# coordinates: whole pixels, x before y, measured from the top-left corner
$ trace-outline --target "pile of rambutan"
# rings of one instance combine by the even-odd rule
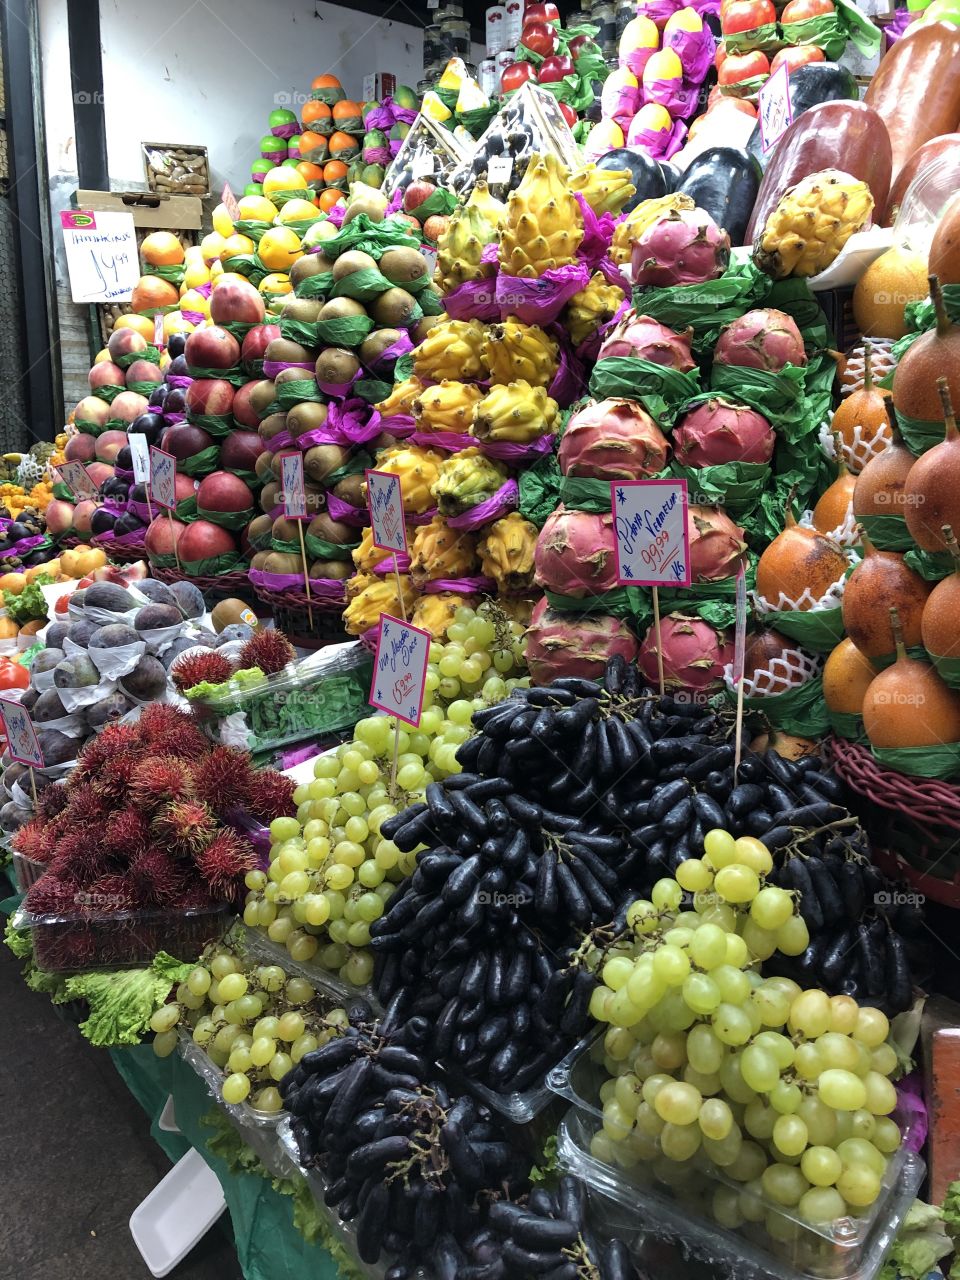
[[[230,825],[231,814],[243,813],[264,823],[295,811],[292,782],[274,771],[254,769],[249,753],[211,744],[189,715],[163,704],[146,706],[137,722],[112,724],[86,744],[67,782],[47,788],[38,815],[15,834],[18,851],[48,867],[26,895],[27,911],[93,918],[119,912],[192,909],[237,900],[245,873],[257,866],[257,854],[249,839]],[[77,948],[77,968],[88,948],[88,940]]]
[[[296,659],[296,651],[285,635],[274,629],[259,630],[243,647],[235,664],[219,650],[188,650],[171,665],[170,674],[175,687],[182,693],[204,683],[214,685],[226,683],[237,671],[259,669],[265,676],[276,675]]]

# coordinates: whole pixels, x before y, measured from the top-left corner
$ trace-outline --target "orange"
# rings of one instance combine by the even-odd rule
[[[331,109],[327,104],[320,101],[311,99],[304,104],[302,114],[302,123],[306,126],[318,120],[324,120],[328,121],[333,119]]]
[[[328,151],[328,139],[323,135],[310,130],[306,130],[301,134],[300,143],[301,156],[305,158],[295,167],[302,171],[302,165],[308,162],[325,159]]]
[[[337,121],[361,116],[361,108],[359,104],[350,100],[343,100],[336,103],[333,107],[332,111],[333,119]]]
[[[331,74],[322,74],[314,78],[311,84],[311,90],[317,90],[327,88],[342,89],[341,83],[337,77]]]
[[[330,160],[323,166],[323,180],[329,186],[333,185],[339,181],[345,180],[348,172],[348,167],[342,160]]]
[[[220,259],[223,263],[233,256],[253,253],[256,247],[254,241],[250,238],[241,234],[234,234],[225,238],[220,254]]]
[[[262,264],[271,271],[284,271],[302,254],[300,238],[292,228],[284,226],[275,226],[266,231],[261,238],[257,252]]]
[[[287,274],[283,272],[276,272],[265,276],[258,287],[263,296],[289,294],[293,292],[293,286]]]
[[[359,144],[354,136],[341,131],[336,131],[331,136],[329,142],[330,152],[333,157],[345,154],[352,157],[359,153]]]
[[[137,332],[148,341],[152,343],[154,334],[154,322],[152,318],[137,313],[130,313],[120,316],[114,323],[114,330],[124,328],[130,328]]]
[[[329,188],[319,193],[319,206],[324,212],[328,212],[337,204],[344,201],[345,197],[343,192],[336,188]]]
[[[157,276],[147,275],[140,278],[131,295],[130,306],[136,312],[141,313],[155,310],[162,307],[175,305],[179,299],[179,291],[177,286]]]
[[[323,170],[322,166],[314,163],[304,161],[299,163],[296,167],[298,172],[303,176],[307,183],[319,183],[323,181]]]
[[[204,261],[209,265],[218,259],[222,250],[225,237],[216,231],[212,231],[201,239],[200,247]],[[228,234],[232,234],[232,223],[231,230]]]
[[[263,187],[264,195],[268,196],[273,193],[297,190],[306,190],[306,181],[296,168],[291,166],[280,166],[272,169],[266,174],[263,180]]]
[[[151,266],[170,265],[178,265],[184,261],[184,249],[176,235],[167,231],[155,231],[146,236],[140,246],[140,254],[143,261]]]

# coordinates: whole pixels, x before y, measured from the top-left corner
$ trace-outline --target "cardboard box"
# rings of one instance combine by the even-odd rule
[[[128,212],[132,214],[135,228],[145,230],[201,230],[203,216],[202,201],[198,196],[171,195],[146,191],[100,191],[79,189],[74,194],[75,208],[103,212]]]

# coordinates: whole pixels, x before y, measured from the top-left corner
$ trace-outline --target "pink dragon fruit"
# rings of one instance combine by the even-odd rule
[[[637,314],[635,310],[629,310],[607,336],[598,353],[597,361],[612,357],[631,357],[645,359],[653,363],[685,372],[692,370],[695,366],[690,347],[693,330],[688,328],[683,334],[678,334],[650,317]]]
[[[712,507],[690,505],[687,518],[692,579],[695,583],[722,580],[735,574],[748,549],[743,539],[743,529],[735,525],[722,509]]]
[[[598,613],[575,615],[549,609],[547,600],[543,599],[535,606],[527,633],[526,659],[532,682],[536,685],[548,684],[558,677],[571,676],[596,679],[602,676],[606,662],[612,655],[620,653],[629,663],[637,659],[638,642],[625,623],[612,616]]]
[[[665,287],[696,284],[715,279],[724,273],[729,262],[731,244],[729,234],[720,228],[704,209],[672,210],[649,226],[633,244],[632,259],[634,283],[639,286]]]
[[[661,619],[662,656],[665,686],[669,691],[688,690],[705,696],[719,689],[725,665],[733,661],[734,646],[730,632],[718,630],[698,617],[672,612]],[[655,688],[658,684],[656,625],[651,625],[640,647],[638,664],[648,683]]]
[[[758,308],[744,314],[723,329],[716,344],[714,359],[716,363],[778,372],[787,364],[803,366],[807,361],[802,338],[795,321],[788,314],[773,308]]]
[[[608,399],[584,407],[569,420],[558,451],[559,466],[563,475],[607,479],[636,479],[655,475],[665,467],[669,450],[668,442],[654,421],[639,404],[628,400]]]
[[[725,464],[729,462],[768,463],[773,455],[776,437],[768,420],[753,409],[734,403],[722,397],[712,397],[685,414],[673,432],[671,439],[677,459],[685,465],[697,467]]]
[[[617,586],[617,566],[611,513],[601,515],[567,509],[562,504],[548,518],[540,532],[535,552],[535,582],[541,587],[559,594],[579,599],[601,595]]]

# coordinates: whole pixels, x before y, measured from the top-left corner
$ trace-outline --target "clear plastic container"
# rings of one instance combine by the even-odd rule
[[[17,889],[21,893],[25,893],[40,877],[47,869],[47,864],[39,862],[13,850],[11,855]]]
[[[676,1275],[679,1280],[706,1266],[720,1280],[807,1280],[870,1280],[880,1265],[925,1175],[924,1161],[902,1147],[889,1159],[878,1200],[859,1217],[845,1217],[821,1226],[810,1225],[795,1212],[760,1197],[755,1198],[778,1234],[776,1240],[762,1223],[745,1222],[735,1230],[723,1227],[706,1214],[714,1194],[723,1187],[745,1194],[744,1185],[725,1176],[722,1170],[706,1161],[670,1166],[671,1184],[657,1178],[658,1165],[637,1162],[629,1170],[605,1163],[591,1153],[591,1141],[602,1128],[602,1112],[598,1104],[598,1090],[606,1075],[601,1064],[602,1034],[580,1047],[547,1077],[549,1086],[573,1104],[558,1131],[559,1162],[619,1208],[624,1224],[643,1237],[671,1243],[681,1248],[686,1267]],[[658,1267],[658,1280],[673,1280],[673,1275],[662,1275]],[[688,1177],[677,1177],[678,1171],[688,1171]]]
[[[421,178],[443,185],[448,185],[449,176],[466,158],[466,150],[451,131],[421,112],[415,120],[386,173],[382,185],[383,191],[391,196],[399,188],[405,189],[412,181]]]
[[[302,977],[311,982],[319,993],[333,998],[341,1005],[352,1000],[363,999],[370,1004],[375,1014],[382,1014],[382,1008],[370,986],[356,987],[340,978],[339,973],[327,970],[312,962],[299,962],[292,959],[285,946],[272,940],[259,929],[242,925],[243,945],[247,953],[267,963],[281,966],[288,974]]]
[[[903,244],[918,253],[927,254],[935,230],[948,205],[960,197],[960,151],[954,148],[936,157],[921,168],[906,191],[894,222],[894,243]]]
[[[13,917],[14,928],[31,930],[34,960],[43,971],[74,973],[97,969],[149,966],[160,949],[178,956],[197,957],[209,942],[220,939],[233,917],[232,908],[223,903],[187,910],[98,911],[96,902],[77,904],[85,908],[69,913],[34,913],[21,906]]]
[[[248,749],[254,753],[272,752],[283,746],[320,737],[351,727],[367,713],[373,657],[358,641],[324,647],[254,686],[242,688],[227,682],[217,694],[190,699],[190,704],[206,734],[213,740]]]

